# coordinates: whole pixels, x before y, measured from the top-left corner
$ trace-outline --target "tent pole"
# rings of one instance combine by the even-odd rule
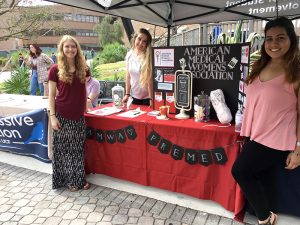
[[[278,6],[278,0],[276,0],[276,9],[277,19],[279,17]]]
[[[170,33],[171,27],[172,26],[168,25],[168,29],[167,38],[167,47],[170,47]]]
[[[122,16],[121,20],[122,18],[122,21],[125,31],[127,35],[127,37],[130,43],[132,36],[132,35],[134,32],[134,30],[131,20],[127,18],[123,18]]]

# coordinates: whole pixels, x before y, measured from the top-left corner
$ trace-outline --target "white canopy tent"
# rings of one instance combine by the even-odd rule
[[[47,1],[94,11],[134,20],[165,27],[169,27],[186,24],[194,24],[215,22],[244,20],[247,19],[257,19],[268,20],[280,16],[286,16],[292,19],[300,18],[300,0],[210,0],[212,1],[206,0],[47,0]]]

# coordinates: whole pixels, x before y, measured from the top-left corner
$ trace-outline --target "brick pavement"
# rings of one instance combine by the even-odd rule
[[[51,225],[100,225],[123,224],[156,225],[240,225],[244,224],[230,219],[164,202],[151,198],[112,189],[100,186],[92,185],[89,190],[81,190],[77,192],[70,192],[64,188],[56,190],[51,190],[51,175],[44,173],[18,167],[0,162],[0,224],[6,225],[25,224],[36,225],[40,224]]]

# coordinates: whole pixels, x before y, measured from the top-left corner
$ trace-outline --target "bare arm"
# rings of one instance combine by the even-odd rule
[[[130,78],[131,80],[130,74],[128,69],[128,65],[127,68],[127,70],[125,80],[125,95],[123,99],[123,102],[127,102],[129,97],[131,87],[130,82]]]
[[[25,63],[28,67],[32,68],[33,64],[32,62],[32,58],[30,55],[29,57],[25,57]]]
[[[98,97],[100,93],[100,88],[98,93],[93,92],[91,93],[87,96],[89,100],[90,99],[92,101],[98,98]]]
[[[45,62],[48,66],[46,67],[49,67],[53,64],[55,63],[53,61],[48,55],[44,54],[43,53],[43,58]]]
[[[286,168],[289,169],[293,169],[297,168],[300,164],[300,146],[297,146],[295,142],[295,150],[288,155],[286,162]],[[297,125],[296,130],[297,128],[297,141],[300,141],[300,88],[298,83],[297,103]]]
[[[89,94],[89,96],[87,98],[87,106],[88,108],[92,108],[92,103],[97,97],[98,99],[99,93],[98,95],[94,93],[93,93]]]
[[[151,78],[148,84],[148,90],[150,101],[150,107],[154,106],[153,105],[153,83],[152,78]]]
[[[49,83],[49,111],[50,109],[49,117],[51,121],[52,128],[55,130],[60,130],[61,127],[59,122],[56,116],[55,105],[55,101],[56,93],[57,83],[53,81],[50,80]]]
[[[87,97],[87,112],[89,108],[93,108],[93,106],[92,102],[96,99],[98,99],[100,92],[100,84],[97,80],[97,83],[93,85],[93,86],[89,92],[88,90]]]
[[[300,141],[300,85],[299,83],[298,91],[298,95],[297,108],[297,141]],[[300,154],[300,146],[296,146],[295,150]]]

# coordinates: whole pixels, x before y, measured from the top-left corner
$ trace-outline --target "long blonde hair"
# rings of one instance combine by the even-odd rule
[[[76,76],[80,79],[81,83],[85,83],[85,79],[87,67],[86,64],[80,45],[77,40],[73,37],[69,35],[64,35],[61,40],[58,46],[58,52],[57,61],[59,72],[58,72],[60,80],[66,83],[72,83],[73,76],[70,72],[69,74],[70,67],[66,57],[64,54],[63,50],[63,46],[66,41],[70,40],[74,42],[77,48],[77,53],[75,57],[75,62]]]
[[[152,48],[151,44],[152,40],[152,37],[148,30],[147,30],[143,28],[139,29],[137,33],[135,33],[131,41],[132,48],[134,51],[135,47],[135,43],[134,45],[136,39],[139,34],[143,34],[147,36],[147,39],[146,48],[142,56],[141,74],[139,83],[142,87],[146,88],[149,83],[152,82]]]

